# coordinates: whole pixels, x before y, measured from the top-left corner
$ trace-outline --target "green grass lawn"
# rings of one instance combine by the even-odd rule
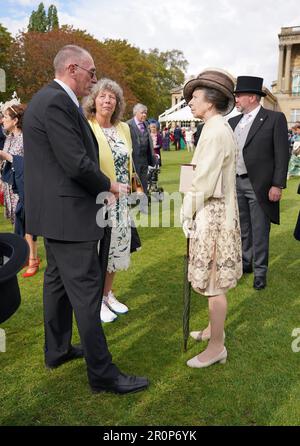
[[[71,362],[53,371],[45,370],[43,359],[43,325],[42,288],[45,259],[41,238],[39,242],[39,256],[43,259],[41,272],[32,278],[19,278],[23,301],[17,313],[2,326],[6,331],[7,353],[0,353],[0,425],[146,425],[298,425],[300,421],[300,353],[294,353],[291,348],[293,328],[300,327],[300,243],[293,238],[293,230],[300,205],[300,196],[295,193],[299,180],[290,179],[282,202],[281,225],[271,228],[270,265],[267,289],[258,292],[252,288],[253,274],[243,277],[236,288],[228,293],[228,315],[226,323],[226,344],[229,356],[226,365],[217,365],[204,369],[189,369],[185,362],[204,348],[206,343],[199,344],[190,339],[186,354],[182,348],[182,289],[183,257],[186,243],[181,228],[140,228],[143,249],[132,256],[131,270],[117,274],[115,286],[116,295],[130,307],[128,315],[119,316],[116,322],[104,326],[113,359],[124,372],[148,376],[151,381],[150,388],[145,392],[124,396],[108,394],[91,394],[87,381],[85,364],[83,360]],[[172,193],[178,189],[180,163],[189,161],[192,156],[185,151],[163,153],[163,165],[159,184]],[[207,300],[199,295],[192,294],[191,330],[201,329],[207,322]],[[11,231],[11,225],[4,219],[1,207],[1,231]],[[78,332],[74,329],[74,342],[78,341]]]

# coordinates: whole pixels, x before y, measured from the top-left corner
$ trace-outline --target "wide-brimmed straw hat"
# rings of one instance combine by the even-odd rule
[[[188,104],[192,98],[192,95],[195,89],[203,87],[206,88],[212,88],[219,91],[225,95],[229,100],[228,106],[226,110],[222,111],[222,114],[225,115],[229,114],[233,109],[235,105],[235,99],[233,94],[234,88],[234,80],[230,74],[223,70],[213,68],[209,68],[200,73],[196,78],[191,79],[184,84],[183,94],[185,99]]]

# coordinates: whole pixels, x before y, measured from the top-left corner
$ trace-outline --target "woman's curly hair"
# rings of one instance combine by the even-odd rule
[[[87,119],[91,119],[95,117],[96,113],[96,107],[95,102],[98,95],[100,91],[108,90],[115,94],[116,98],[116,107],[114,112],[111,118],[111,124],[117,124],[122,118],[125,108],[125,102],[122,88],[114,81],[107,78],[103,78],[97,82],[92,89],[90,95],[83,99],[83,108],[85,115]]]

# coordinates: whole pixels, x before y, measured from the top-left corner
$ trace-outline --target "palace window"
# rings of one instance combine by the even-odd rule
[[[291,112],[291,121],[292,123],[298,121],[300,121],[300,109],[292,109]]]
[[[295,95],[300,95],[300,73],[295,73],[294,75],[293,73],[292,86],[292,94]]]

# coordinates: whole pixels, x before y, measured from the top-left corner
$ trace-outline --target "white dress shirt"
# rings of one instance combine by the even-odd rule
[[[239,122],[238,126],[239,125],[242,128],[249,124],[254,120],[261,108],[261,107],[260,103],[256,108],[251,111],[251,112],[243,114],[243,116]]]
[[[62,81],[58,79],[55,78],[54,81],[58,83],[66,92],[75,104],[78,108],[79,106],[79,102],[75,94],[71,88],[66,84]]]

